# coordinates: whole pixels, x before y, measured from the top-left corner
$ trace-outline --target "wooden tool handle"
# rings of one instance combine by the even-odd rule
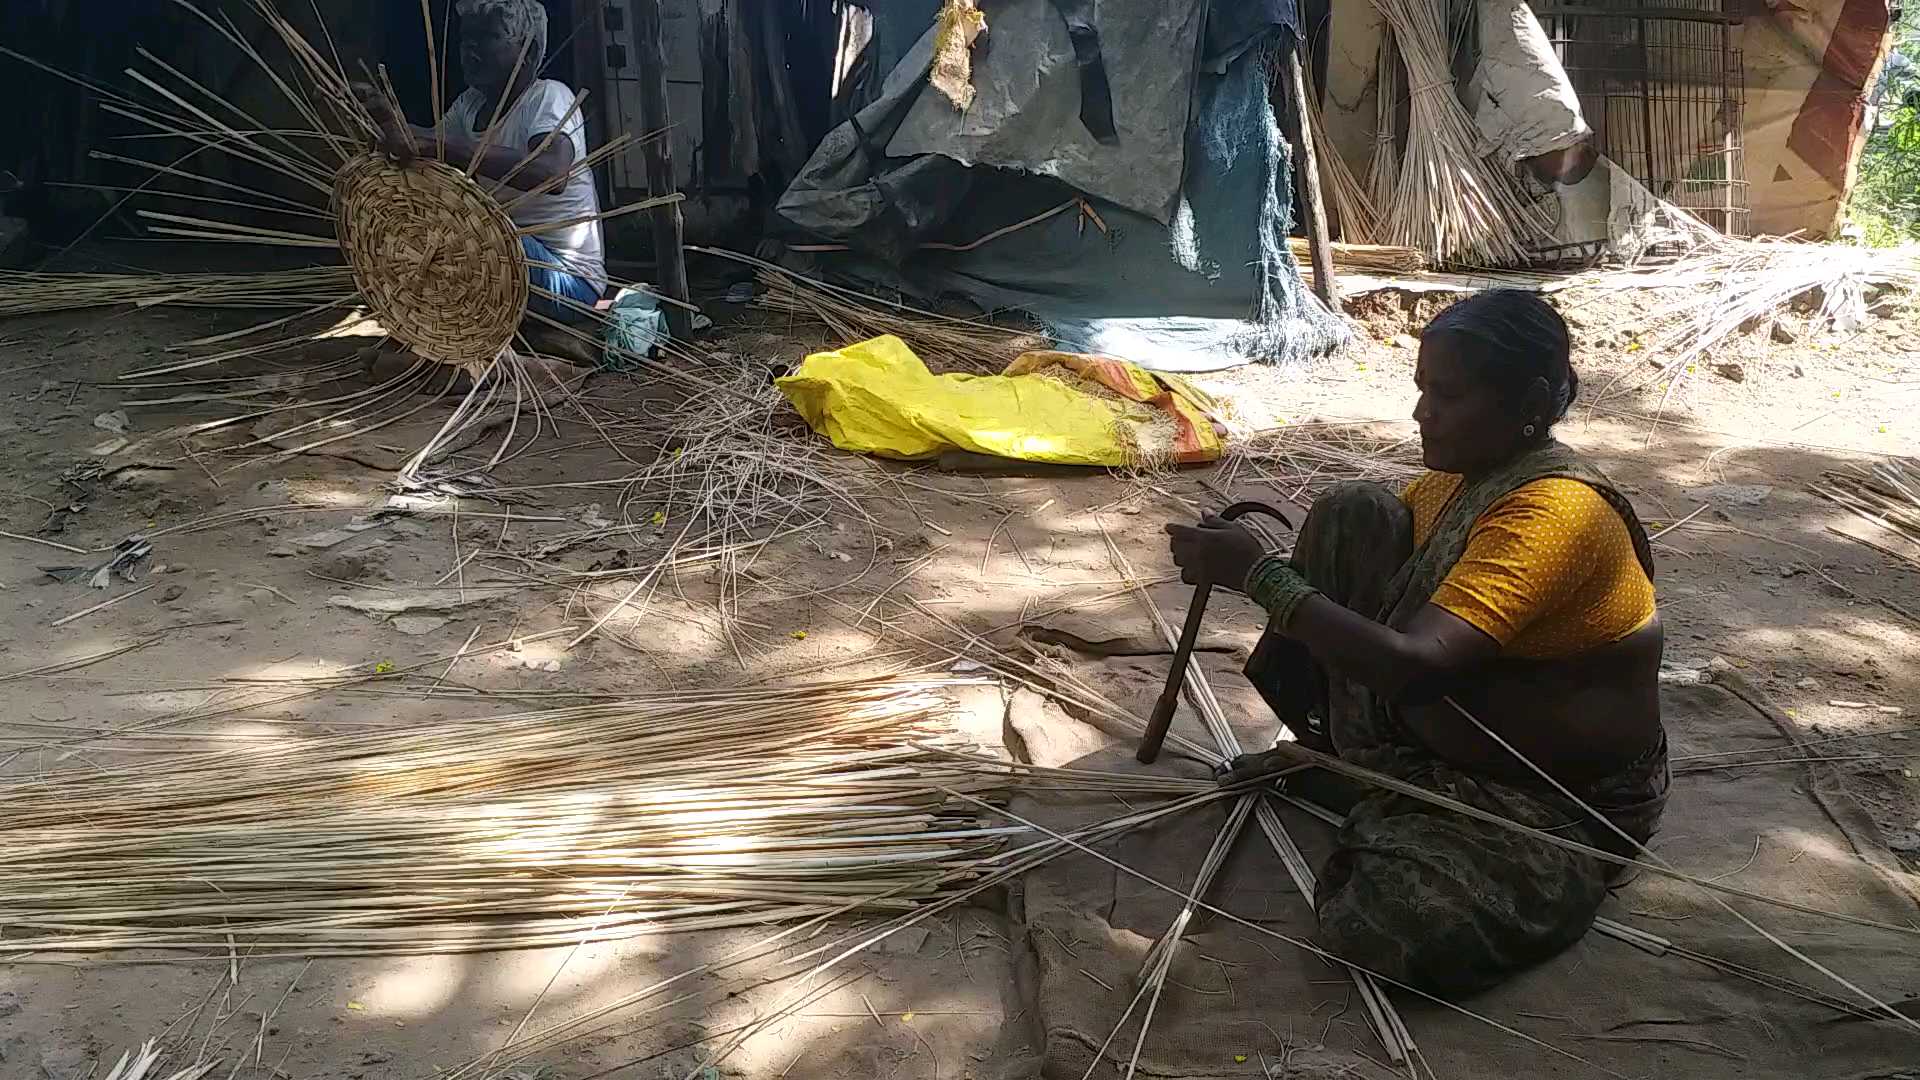
[[[1173,660],[1170,676],[1156,704],[1136,752],[1136,759],[1143,764],[1152,764],[1160,753],[1179,702],[1186,672],[1211,593],[1211,583],[1202,582],[1194,591]]]

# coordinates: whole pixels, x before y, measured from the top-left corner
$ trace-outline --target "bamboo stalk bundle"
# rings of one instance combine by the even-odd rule
[[[1524,242],[1542,230],[1534,209],[1521,200],[1512,179],[1478,153],[1479,136],[1454,87],[1446,0],[1373,0],[1393,30],[1393,40],[1404,64],[1411,109],[1408,133],[1391,200],[1375,200],[1387,213],[1381,241],[1418,248],[1438,263],[1498,267],[1525,262]]]
[[[1349,269],[1391,274],[1424,272],[1428,267],[1428,259],[1419,249],[1411,247],[1362,243],[1334,242],[1331,246],[1332,260],[1336,266]],[[1304,238],[1290,237],[1288,241],[1291,250],[1304,273],[1311,274],[1310,255],[1307,242]]]
[[[128,305],[138,308],[166,305],[203,307],[308,308],[333,301],[352,289],[352,277],[345,267],[323,266],[291,270],[244,274],[61,274],[0,271],[0,318],[99,307]]]
[[[987,826],[951,792],[989,793],[1004,781],[937,747],[951,744],[937,683],[854,683],[659,695],[486,719],[248,744],[244,749],[185,752],[154,764],[64,771],[0,781],[0,809],[11,825],[0,855],[0,954],[252,950],[252,955],[382,955],[489,950],[806,918],[851,904],[857,910],[903,911],[940,894],[913,883],[994,851],[1018,828]]]
[[[1371,202],[1376,208],[1392,206],[1397,188],[1400,166],[1396,134],[1398,110],[1402,85],[1402,63],[1391,25],[1383,27],[1376,60],[1375,100],[1376,113],[1373,154],[1368,164],[1367,187]]]

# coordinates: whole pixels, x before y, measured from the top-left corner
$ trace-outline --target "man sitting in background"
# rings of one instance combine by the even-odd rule
[[[444,144],[443,159],[463,169],[485,139],[476,175],[491,186],[516,225],[537,230],[522,237],[533,292],[529,300],[529,330],[546,330],[557,322],[576,322],[601,296],[606,284],[603,242],[598,201],[591,170],[574,168],[587,152],[584,118],[574,107],[575,94],[561,82],[538,77],[547,49],[547,12],[538,0],[458,0],[461,63],[469,87],[448,104],[438,129],[408,124],[385,96],[362,84],[355,90],[382,130],[384,151],[403,164]],[[537,333],[543,345],[575,346],[556,350],[576,357],[586,331],[554,328],[554,333]],[[551,183],[555,188],[523,199],[522,194]],[[499,117],[490,139],[485,136],[497,113]]]

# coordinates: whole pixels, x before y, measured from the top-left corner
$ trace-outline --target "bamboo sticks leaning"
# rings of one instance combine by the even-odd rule
[[[11,826],[0,852],[0,955],[122,953],[132,950],[223,952],[235,943],[256,955],[387,955],[488,950],[800,919],[835,910],[904,911],[940,894],[914,882],[994,852],[1019,828],[987,824],[949,792],[991,793],[1002,781],[935,747],[952,745],[936,684],[850,682],[791,688],[667,694],[487,719],[244,744],[244,749],[183,753],[156,764],[62,771],[0,780],[0,810]]]
[[[1338,224],[1338,234],[1342,241],[1352,244],[1371,245],[1379,239],[1379,215],[1371,195],[1355,176],[1326,130],[1326,122],[1320,104],[1321,91],[1314,79],[1315,66],[1303,36],[1300,45],[1302,66],[1309,98],[1302,106],[1323,184]]]
[[[1524,264],[1526,242],[1542,231],[1535,210],[1521,201],[1514,181],[1477,152],[1479,136],[1454,87],[1446,0],[1372,0],[1391,26],[1393,43],[1403,62],[1410,107],[1407,140],[1398,160],[1375,158],[1375,204],[1384,210],[1385,221],[1378,240],[1419,249],[1437,262],[1492,267]],[[1381,199],[1380,170],[1388,164],[1398,164],[1392,199]],[[1390,84],[1383,65],[1382,96]]]

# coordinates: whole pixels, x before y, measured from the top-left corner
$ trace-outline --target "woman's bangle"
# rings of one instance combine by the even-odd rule
[[[1275,626],[1284,629],[1301,603],[1320,592],[1312,586],[1281,557],[1269,555],[1259,560],[1249,572],[1243,592],[1268,611]]]

